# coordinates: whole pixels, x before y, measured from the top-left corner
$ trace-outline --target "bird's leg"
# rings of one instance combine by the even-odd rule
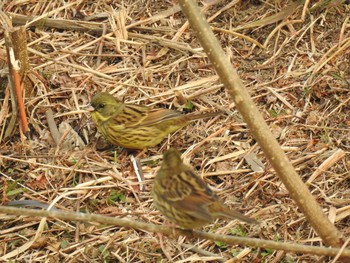
[[[112,145],[102,137],[99,137],[96,142],[95,145],[96,150],[101,151],[113,149],[115,146]]]

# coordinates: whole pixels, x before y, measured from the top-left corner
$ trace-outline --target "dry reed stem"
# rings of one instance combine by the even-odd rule
[[[29,16],[46,18],[33,23],[27,30],[29,62],[34,71],[35,96],[25,98],[31,133],[26,144],[21,144],[18,134],[0,143],[1,195],[7,200],[35,200],[49,204],[62,194],[69,193],[56,202],[56,208],[75,212],[79,203],[80,210],[137,220],[161,225],[167,222],[154,210],[149,193],[153,178],[161,162],[161,152],[171,145],[184,152],[223,128],[222,132],[212,137],[188,156],[190,165],[194,167],[228,204],[239,208],[243,213],[256,215],[264,224],[261,232],[232,222],[221,220],[203,229],[212,233],[223,231],[228,234],[323,246],[322,241],[307,224],[265,158],[219,81],[196,38],[188,28],[178,6],[167,2],[142,1],[137,3],[128,0],[119,5],[105,1],[85,2],[70,1],[71,6],[64,6],[62,1],[47,1],[30,2],[8,1],[2,9],[23,25]],[[330,58],[337,49],[327,53],[334,46],[342,47],[348,37],[348,6],[344,5],[313,11],[317,3],[306,1],[303,8],[298,8],[289,17],[289,21],[304,21],[278,27],[279,22],[240,31],[243,35],[262,43],[268,40],[265,50],[242,38],[223,33],[215,32],[221,44],[242,78],[254,100],[304,181],[338,148],[348,153],[349,138],[348,101],[349,97],[348,48],[328,60],[315,76],[310,75],[322,58]],[[48,260],[86,262],[86,260],[96,261],[145,262],[167,260],[165,252],[175,261],[205,261],[208,256],[185,248],[181,244],[193,245],[227,260],[244,252],[246,246],[235,246],[190,238],[164,237],[164,253],[159,246],[159,237],[152,233],[111,226],[99,227],[89,224],[63,223],[54,219],[43,234],[41,244],[17,255],[16,261],[25,261],[29,256],[33,261],[44,262]],[[215,121],[194,123],[172,135],[158,147],[150,149],[140,161],[145,178],[145,192],[135,192],[132,187],[138,184],[128,172],[129,163],[121,163],[118,159],[119,151],[95,151],[96,131],[83,107],[88,104],[93,94],[101,91],[107,91],[128,102],[182,110],[183,104],[174,91],[179,91],[183,98],[191,101],[196,110],[220,109],[226,113]],[[344,234],[348,235],[350,193],[348,185],[348,154],[344,158],[335,163],[323,174],[317,177],[309,187],[325,211]],[[209,1],[205,14],[214,27],[230,31],[234,28],[260,20],[277,13],[289,5],[289,1],[262,1],[257,6],[251,1],[225,1]],[[40,219],[4,216],[0,225],[0,255],[16,249],[35,236]],[[83,149],[75,148],[69,150],[56,147],[50,134],[45,114],[46,109],[52,109],[55,123],[68,123],[87,144]],[[320,260],[319,256],[292,252],[282,255],[277,251],[251,248],[251,252],[242,258],[243,262],[283,260],[313,262]],[[254,152],[265,168],[262,174],[254,172],[244,158],[225,159],[206,165],[210,161],[241,150]],[[108,30],[113,27],[107,17],[114,16],[123,7],[126,11],[125,28],[129,39],[119,40],[119,54],[117,50],[117,36]],[[0,111],[2,115],[0,131],[4,134],[14,113],[8,91],[0,89]],[[0,67],[3,61],[4,41],[0,41]],[[6,76],[6,70],[0,68],[0,81]],[[172,41],[178,31],[181,37]],[[125,201],[118,200],[119,196],[125,197]],[[267,38],[277,26],[271,38]]]

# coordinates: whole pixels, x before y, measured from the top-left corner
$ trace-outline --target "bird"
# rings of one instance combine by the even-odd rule
[[[120,146],[127,149],[134,150],[143,150],[157,145],[169,134],[187,125],[192,121],[199,119],[208,118],[222,114],[222,112],[196,113],[182,114],[181,112],[168,109],[158,108],[156,109],[146,106],[128,103],[123,103],[110,94],[105,92],[95,94],[90,103],[91,107],[90,114],[99,132],[111,144]]]
[[[231,209],[222,202],[219,198],[198,175],[194,172],[192,168],[184,164],[181,158],[179,151],[173,148],[171,148],[163,153],[163,161],[160,168],[155,177],[152,189],[153,202],[156,208],[168,219],[179,226],[185,229],[194,229],[202,227],[212,222],[217,218],[232,219],[238,219],[250,224],[258,224],[257,220],[245,216],[239,212]]]

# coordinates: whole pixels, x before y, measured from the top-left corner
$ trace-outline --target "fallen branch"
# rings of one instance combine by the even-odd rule
[[[128,219],[124,219],[93,214],[70,212],[60,211],[62,210],[55,211],[39,210],[4,206],[0,206],[0,213],[24,216],[51,217],[51,218],[75,221],[100,223],[104,225],[112,225],[159,233],[170,236],[176,236],[183,235],[183,236],[200,238],[215,241],[220,241],[229,244],[265,248],[277,250],[282,250],[287,252],[304,253],[316,255],[331,256],[337,256],[338,254],[343,257],[350,257],[350,249],[346,249],[342,250],[337,248],[317,247],[290,243],[284,243],[253,238],[231,236],[227,235],[215,234],[199,231],[184,230],[179,228],[170,228],[167,226],[161,226]]]

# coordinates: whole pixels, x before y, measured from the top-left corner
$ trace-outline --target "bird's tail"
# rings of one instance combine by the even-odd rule
[[[237,219],[245,222],[249,224],[256,224],[260,223],[256,220],[252,218],[246,216],[235,210],[231,209],[225,205],[220,203],[218,207],[217,205],[215,208],[215,212],[217,213],[217,217],[232,219]],[[218,204],[217,202],[216,204]]]
[[[220,115],[224,113],[223,111],[219,111],[215,112],[201,113],[192,113],[184,115],[188,121],[192,121],[200,119],[208,118],[213,117]]]
[[[237,211],[233,210],[230,210],[223,215],[231,219],[237,219],[245,222],[249,224],[256,224],[260,223],[256,220],[252,218],[246,216]]]

